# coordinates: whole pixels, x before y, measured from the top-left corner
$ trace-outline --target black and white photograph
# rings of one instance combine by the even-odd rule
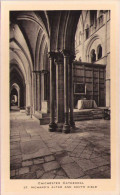
[[[97,10],[93,9],[87,10],[85,8],[81,10],[38,10],[24,10],[24,6],[22,10],[10,10],[9,15],[9,104],[10,126],[9,142],[10,146],[10,180],[21,179],[64,179],[77,179],[77,181],[88,179],[111,179],[111,77],[110,73],[111,67],[111,47],[110,43],[111,35],[110,31],[111,23],[111,10]]]

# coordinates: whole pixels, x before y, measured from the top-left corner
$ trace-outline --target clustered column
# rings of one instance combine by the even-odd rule
[[[64,65],[63,56],[61,52],[57,52],[55,57],[56,71],[56,103],[57,109],[56,114],[57,130],[58,131],[60,131],[61,132],[63,128],[64,118]]]
[[[68,75],[69,71],[68,72],[69,68],[69,61],[70,55],[68,51],[67,50],[63,50],[64,62],[64,118],[65,122],[64,120],[63,132],[68,133],[70,132],[69,116],[69,73]]]
[[[41,80],[40,82],[41,78],[41,72],[39,71],[37,71],[37,110],[40,111],[40,99],[41,99],[40,94],[40,90],[41,82],[40,84]]]
[[[64,132],[65,133],[69,133],[71,129],[71,127],[74,127],[75,125],[73,118],[73,81],[72,68],[73,70],[72,64],[74,57],[68,50],[64,50],[61,52],[49,52],[50,66],[50,120],[49,129],[50,131],[54,131],[59,130]],[[57,111],[56,120],[57,124],[56,126],[55,119],[54,99],[55,95],[55,83],[56,81],[56,93]],[[55,65],[56,63],[56,79],[55,81],[54,72]]]
[[[55,93],[55,81],[56,83],[54,75],[55,66],[54,62],[55,54],[54,52],[49,52],[48,55],[49,53],[50,65],[50,120],[49,127],[49,131],[54,132],[52,131],[56,131],[57,126],[55,122],[55,111],[54,107]]]
[[[74,104],[74,100],[73,96],[74,98],[73,93],[73,61],[75,57],[74,55],[71,55],[70,58],[69,68],[70,72],[70,78],[69,76],[70,80],[69,78],[70,82],[70,86],[69,95],[70,99],[69,103],[70,111],[70,126],[74,128],[75,126],[75,124],[73,118],[73,112]]]
[[[32,75],[32,115],[35,111],[34,102],[34,74],[35,74],[33,70]]]

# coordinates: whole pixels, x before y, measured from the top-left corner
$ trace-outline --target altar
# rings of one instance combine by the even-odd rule
[[[76,109],[77,108],[78,109],[88,109],[97,108],[97,106],[95,100],[78,100],[77,105]]]

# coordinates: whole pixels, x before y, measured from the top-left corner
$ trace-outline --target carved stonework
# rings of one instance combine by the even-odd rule
[[[48,52],[48,55],[49,59],[54,59],[55,57],[55,52]]]
[[[63,56],[61,52],[56,52],[55,55],[55,62],[57,65],[61,65],[62,64],[63,66],[64,60]]]
[[[71,53],[70,50],[68,50],[64,49],[63,51],[62,49],[62,53],[64,57],[70,57]]]
[[[41,70],[41,74],[48,74],[50,72],[47,70]]]

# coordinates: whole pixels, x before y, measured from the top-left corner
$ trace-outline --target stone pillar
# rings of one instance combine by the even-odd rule
[[[64,117],[65,121],[64,119],[63,131],[64,133],[68,133],[70,132],[69,117],[69,78],[68,80],[69,76],[68,73],[69,61],[70,55],[68,51],[67,50],[63,50],[64,62]]]
[[[41,70],[41,101],[45,100],[44,99],[44,71]]]
[[[57,110],[57,114],[56,112],[57,116],[56,115],[57,122],[57,131],[60,131],[61,132],[63,127],[64,119],[64,64],[63,66],[64,62],[63,55],[59,52],[57,53],[56,54],[55,60],[56,66],[56,98]]]
[[[36,111],[40,111],[40,78],[41,74],[40,76],[41,72],[39,71],[35,71],[36,75]]]
[[[52,52],[47,53],[49,54],[50,66],[50,120],[49,127],[49,131],[54,132],[52,131],[56,131],[57,125],[55,123],[55,111],[54,107],[55,91],[55,84],[54,69],[55,69],[54,60],[55,54],[56,53]]]
[[[32,119],[33,109],[32,94],[32,74],[29,76],[31,76],[30,79],[31,77],[30,82],[30,105],[31,107],[30,112],[31,117]]]
[[[35,111],[34,102],[34,74],[36,73],[32,72],[32,113],[36,112]]]
[[[42,95],[42,100],[47,100],[47,94],[48,96],[47,91],[47,83],[48,85],[47,80],[47,76],[49,72],[48,70],[41,70],[41,74],[42,86],[43,86],[42,89],[43,90]]]
[[[34,113],[36,110],[36,91],[37,93],[36,89],[37,91],[37,87],[36,83],[37,85],[36,80],[36,71],[34,74]]]
[[[40,85],[41,71],[36,71],[38,70],[34,71],[33,70],[32,79],[32,86],[33,90],[31,91],[33,91],[32,95],[33,97],[33,101],[32,99],[33,103],[33,111],[35,112],[36,111],[40,111],[40,98],[41,100],[40,95]]]
[[[47,82],[48,72],[49,74],[48,70],[41,70],[41,83],[42,81],[41,85],[42,83],[41,89],[42,97],[41,98],[42,102],[40,103],[42,103],[41,107],[41,111],[44,113],[48,113],[48,83]]]
[[[18,89],[18,106],[20,109],[20,89]]]
[[[37,95],[37,105],[38,109],[36,110],[40,111],[40,77],[41,77],[40,73],[41,72],[37,73],[37,89],[38,87],[37,92],[38,92]]]
[[[70,114],[70,126],[74,128],[75,126],[74,120],[73,117],[73,113],[74,103],[73,88],[73,61],[75,57],[76,56],[72,55],[70,57],[69,70],[70,74],[69,79],[70,86],[69,90],[70,88],[69,92],[70,102],[69,100]]]

